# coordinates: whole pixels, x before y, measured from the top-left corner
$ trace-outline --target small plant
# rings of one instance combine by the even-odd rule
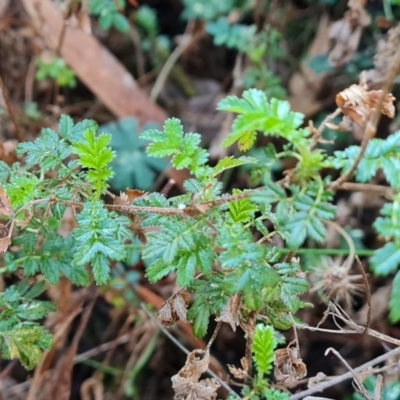
[[[360,179],[367,182],[381,167],[395,190],[398,184],[395,172],[398,132],[386,140],[372,139],[366,148],[354,146],[330,156],[318,144],[326,121],[318,128],[303,128],[304,116],[291,110],[288,102],[267,97],[264,91],[250,88],[241,97],[229,96],[219,103],[218,110],[237,114],[231,133],[222,144],[226,147],[236,144],[241,151],[247,151],[255,145],[258,133],[284,140],[285,144],[280,152],[270,143],[265,149],[265,156],[260,162],[249,156],[227,156],[213,166],[208,164],[209,153],[200,146],[200,134],[184,132],[181,122],[175,118],[168,119],[162,129],[148,129],[139,136],[148,143],[146,150],[151,164],[156,165],[153,158],[168,158],[175,169],[188,169],[192,177],[184,182],[186,193],[168,198],[159,193],[146,193],[129,189],[117,196],[108,191],[110,179],[122,172],[113,169],[115,154],[111,147],[111,134],[99,132],[95,121],[86,120],[75,124],[69,116],[60,117],[58,133],[46,127],[36,141],[18,144],[18,154],[26,156],[26,164],[1,165],[0,214],[8,221],[4,226],[0,243],[5,254],[3,272],[12,274],[19,269],[26,277],[38,277],[50,284],[56,284],[63,275],[76,285],[107,284],[112,266],[131,257],[130,250],[137,237],[143,241],[142,258],[147,261],[146,277],[154,283],[174,272],[181,290],[166,301],[158,317],[167,327],[179,320],[192,322],[195,336],[205,337],[211,318],[230,324],[233,330],[240,325],[246,333],[249,352],[243,364],[242,374],[248,384],[243,390],[244,398],[287,399],[286,393],[276,391],[266,378],[275,359],[275,376],[288,387],[305,375],[305,367],[301,360],[297,341],[290,343],[286,349],[276,349],[279,342],[276,331],[293,328],[295,313],[306,305],[299,297],[310,288],[295,252],[306,241],[325,242],[327,224],[335,218],[334,193],[350,176],[352,168]],[[54,308],[49,304],[32,300],[40,289],[28,289],[25,283],[23,287],[11,288],[3,294],[3,356],[20,359],[30,369],[39,361],[41,351],[51,345],[50,334],[32,320],[39,319]],[[363,125],[378,109],[378,99],[383,98],[383,112],[393,117],[393,97],[378,91],[368,91],[362,82],[340,93],[337,98],[339,110],[348,119]],[[396,236],[397,197],[393,196],[393,203],[386,204],[375,226],[386,236],[394,240],[378,251],[373,259],[376,271],[393,271],[398,267]],[[172,379],[176,392],[191,390],[215,391],[218,386],[213,380],[198,380],[209,363],[196,367],[197,356],[192,352],[183,370],[196,369],[195,381],[186,382],[187,375],[183,372]],[[252,190],[233,189],[232,193],[224,193],[220,175],[225,171],[243,165],[251,166],[254,183],[263,185]],[[271,163],[286,158],[296,159],[298,163],[279,181],[274,181],[271,171]],[[67,206],[75,209],[77,227],[65,238],[57,231]],[[268,244],[273,236],[280,237],[290,251]],[[325,172],[337,168],[341,175],[335,180]],[[255,377],[245,375],[250,370],[253,359],[256,367]],[[105,193],[112,197],[113,203],[104,202]],[[290,363],[293,373],[287,374],[286,363]],[[390,257],[385,261],[378,261],[387,252]],[[15,343],[6,338],[10,335],[19,339]],[[30,315],[24,311],[32,308],[36,311]],[[395,284],[393,301],[397,301]],[[200,356],[206,358],[208,349]],[[357,103],[353,105],[355,91]]]
[[[67,87],[74,88],[76,85],[76,78],[74,72],[68,67],[63,59],[57,56],[52,62],[46,62],[40,59],[38,61],[38,69],[36,75],[36,79],[40,81],[47,79],[52,79],[56,81],[60,87]]]
[[[99,20],[99,25],[102,30],[106,31],[113,27],[123,33],[129,32],[129,22],[125,16],[120,12],[125,8],[126,4],[126,0],[89,0],[89,5],[90,11],[94,16],[98,16]]]

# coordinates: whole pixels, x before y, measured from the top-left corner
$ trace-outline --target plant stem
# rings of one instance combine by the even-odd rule
[[[311,254],[316,255],[320,255],[345,256],[350,254],[350,251],[347,249],[333,249],[311,248],[303,248],[295,250],[295,254],[304,255]],[[363,257],[370,257],[374,255],[376,251],[366,249],[356,250],[358,256]],[[283,254],[288,254],[294,250],[287,248],[279,248],[279,252]]]

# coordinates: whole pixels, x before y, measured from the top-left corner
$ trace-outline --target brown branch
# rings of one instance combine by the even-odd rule
[[[20,127],[11,104],[4,82],[0,74],[0,87],[6,106],[9,115],[11,119],[15,129],[17,136],[18,140],[21,142],[25,141],[25,138],[23,133]]]
[[[386,199],[391,200],[395,194],[395,190],[387,186],[378,185],[372,184],[365,184],[350,182],[344,182],[334,189],[336,190],[340,190],[366,192],[378,194],[384,196]]]

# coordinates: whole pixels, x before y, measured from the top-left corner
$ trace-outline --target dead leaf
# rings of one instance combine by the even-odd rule
[[[296,386],[298,384],[298,380],[306,376],[307,372],[307,369],[300,356],[300,352],[298,347],[296,345],[296,341],[291,341],[286,349],[280,349],[276,350],[275,355],[275,362],[274,375],[278,382],[289,388]]]
[[[241,298],[241,294],[235,294],[229,298],[228,302],[222,311],[220,317],[214,319],[218,322],[220,321],[228,323],[231,325],[233,331],[236,331],[236,327],[239,326],[240,321],[239,320],[240,316]]]
[[[163,325],[167,327],[171,327],[175,322],[180,321],[187,322],[186,316],[187,312],[187,309],[190,297],[187,293],[177,293],[167,300],[160,309],[158,313],[158,319]]]
[[[362,127],[364,127],[369,118],[381,101],[383,94],[383,90],[367,90],[367,86],[362,76],[359,84],[354,84],[336,95],[336,104],[341,110],[344,116],[348,118],[351,121]],[[395,101],[395,97],[390,93],[384,95],[381,105],[381,113],[393,119],[395,112],[395,108],[393,102]]]
[[[135,189],[126,189],[126,191],[120,193],[120,196],[115,197],[114,202],[115,204],[124,205],[131,205],[133,201],[147,194],[147,192],[141,190]]]
[[[379,85],[386,81],[389,74],[392,70],[396,61],[397,52],[400,46],[400,25],[399,23],[387,32],[387,39],[379,40],[377,45],[376,54],[374,58],[374,69],[365,72],[367,82],[371,85]]]
[[[237,368],[231,365],[228,365],[228,368],[230,372],[236,379],[243,380],[249,378],[248,371],[248,364],[246,358],[242,357],[241,362],[242,368]]]
[[[0,142],[0,159],[6,163],[6,164],[11,165],[15,162],[17,161],[16,148],[18,141],[16,140],[6,140],[8,141]],[[0,97],[0,108],[1,106],[1,95]]]
[[[1,184],[0,185],[0,214],[6,216],[13,216],[14,214],[11,204],[11,202],[6,192]]]
[[[33,215],[30,209],[25,209],[24,214],[26,219],[22,220],[15,219],[15,224],[22,229],[24,229],[30,222],[33,216]]]
[[[329,55],[329,60],[332,66],[339,67],[344,65],[350,61],[358,48],[363,29],[371,23],[371,18],[364,8],[365,6],[366,0],[349,0],[348,3],[349,10],[345,13],[343,18],[333,23],[330,28],[329,36],[334,42],[334,46]]]
[[[6,236],[0,239],[0,252],[5,252],[7,250],[11,243],[11,239],[9,235]]]
[[[208,378],[203,380],[199,380],[202,374],[207,371],[210,360],[210,355],[208,350],[201,350],[197,349],[188,354],[187,360],[183,368],[177,374],[172,377],[172,386],[175,392],[174,400],[210,400],[215,399],[217,394],[216,392],[220,385],[216,380]]]

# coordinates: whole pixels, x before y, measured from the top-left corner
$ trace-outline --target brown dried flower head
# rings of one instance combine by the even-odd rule
[[[297,346],[295,341],[291,341],[286,348],[276,350],[275,355],[275,362],[274,375],[278,382],[289,388],[296,386],[298,384],[298,380],[306,376],[307,372],[307,369],[300,356],[300,351]]]
[[[359,296],[363,293],[364,287],[360,281],[363,279],[361,275],[350,275],[349,272],[350,272],[346,262],[342,263],[340,259],[323,258],[321,265],[314,269],[313,273],[311,275],[311,279],[315,281],[312,287],[311,291],[318,292],[322,300],[327,303],[332,300],[338,302],[343,301],[347,305],[352,304],[354,296]]]

